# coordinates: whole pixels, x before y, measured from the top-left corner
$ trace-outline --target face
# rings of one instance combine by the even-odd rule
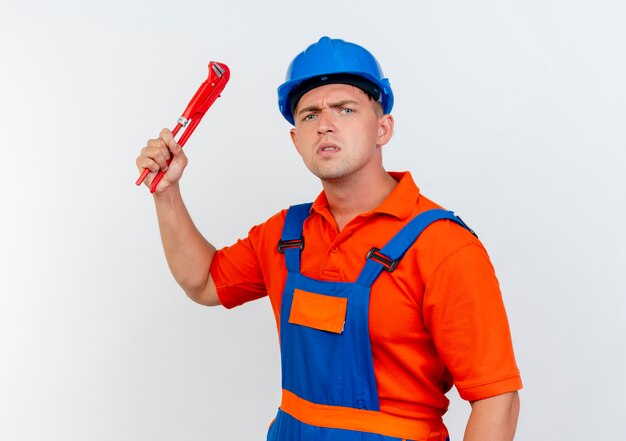
[[[314,89],[303,95],[294,111],[295,128],[290,131],[292,139],[307,168],[321,180],[331,181],[358,176],[368,177],[368,173],[379,173],[382,169],[382,160],[381,147],[387,143],[391,137],[393,128],[393,118],[389,115],[383,115],[379,105],[371,100],[369,96],[354,86],[342,84],[329,84]]]

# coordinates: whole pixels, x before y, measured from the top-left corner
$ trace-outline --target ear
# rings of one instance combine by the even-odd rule
[[[377,141],[377,146],[383,146],[388,143],[391,138],[393,134],[394,124],[394,120],[392,114],[386,114],[379,118],[378,132]]]
[[[291,140],[299,154],[301,155],[300,152],[296,138],[296,131],[295,127],[290,130],[290,132]]]

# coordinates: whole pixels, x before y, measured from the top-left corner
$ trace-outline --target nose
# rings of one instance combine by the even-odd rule
[[[325,109],[318,114],[318,120],[317,118],[318,125],[317,130],[319,134],[324,134],[335,131],[335,127],[333,122],[331,113],[332,113],[329,109]]]

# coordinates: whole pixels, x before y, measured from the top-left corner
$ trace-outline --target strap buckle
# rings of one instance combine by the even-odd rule
[[[366,256],[366,260],[372,260],[383,265],[385,271],[392,273],[396,268],[400,261],[400,258],[393,260],[381,253],[379,248],[373,247],[368,252]]]
[[[285,249],[292,248],[298,248],[303,251],[304,245],[304,237],[302,236],[301,235],[300,239],[295,239],[283,241],[284,240],[279,240],[278,245],[278,252],[284,254],[285,250]]]

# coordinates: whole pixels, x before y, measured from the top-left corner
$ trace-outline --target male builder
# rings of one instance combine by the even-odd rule
[[[137,167],[151,169],[147,184],[159,170],[167,170],[154,195],[164,250],[173,275],[189,297],[200,304],[231,307],[269,295],[280,335],[283,395],[280,410],[269,431],[267,440],[397,440],[444,441],[449,437],[441,418],[449,404],[444,394],[454,385],[472,407],[464,438],[468,441],[512,441],[517,420],[521,382],[514,358],[507,319],[494,270],[480,241],[461,220],[420,194],[409,173],[385,172],[382,163],[382,149],[392,136],[394,121],[390,113],[393,103],[393,93],[375,58],[361,46],[324,37],[297,56],[288,68],[286,82],[278,88],[279,110],[292,125],[291,138],[306,167],[320,179],[324,190],[312,204],[295,205],[250,230],[249,235],[232,246],[218,251],[196,230],[181,199],[178,182],[188,161],[168,129],[162,130],[158,139],[149,140],[137,160]],[[168,169],[165,161],[174,156]]]

